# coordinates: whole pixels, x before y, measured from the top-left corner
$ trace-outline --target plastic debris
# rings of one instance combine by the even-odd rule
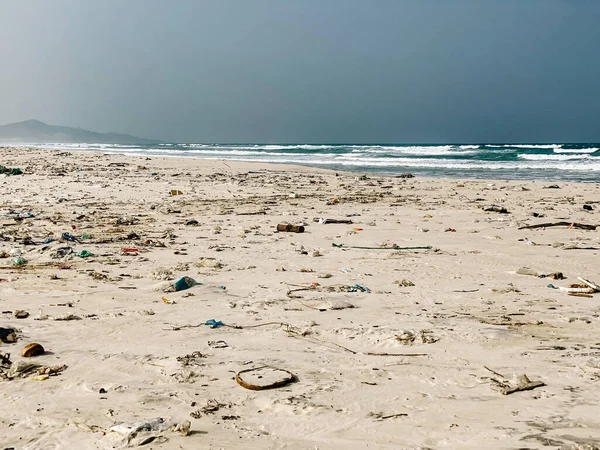
[[[1,165],[0,166],[0,174],[13,175],[19,175],[23,174],[22,170],[19,168],[9,168],[5,166]]]
[[[4,214],[0,214],[0,218],[7,219],[18,219],[31,218],[35,216],[32,213],[28,212],[11,212]]]
[[[21,354],[24,357],[31,357],[40,355],[45,353],[44,347],[37,343],[32,343],[27,345],[22,349]]]
[[[25,260],[23,258],[19,257],[14,257],[10,259],[12,260],[11,261],[14,266],[21,266],[25,264]]]
[[[286,232],[303,233],[305,230],[304,226],[299,226],[288,224],[278,224],[276,228],[277,228],[277,231],[282,232]]]
[[[282,387],[292,382],[297,381],[297,377],[289,371],[269,366],[263,366],[244,370],[237,373],[235,377],[236,382],[241,386],[250,390],[262,390]]]
[[[83,250],[76,254],[77,257],[86,258],[91,256],[93,254],[87,250]]]
[[[214,329],[214,328],[218,328],[221,326],[223,326],[223,322],[221,321],[217,321],[214,319],[208,319],[204,324],[204,325],[209,326]]]
[[[171,284],[173,285],[174,291],[180,291],[188,289],[194,286],[199,284],[198,282],[190,277],[185,276],[180,278]]]
[[[79,242],[79,240],[74,236],[68,233],[63,233],[61,237],[61,239],[71,242]]]

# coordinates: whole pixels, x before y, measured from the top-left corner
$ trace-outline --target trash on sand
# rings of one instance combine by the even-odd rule
[[[11,380],[17,378],[26,376],[32,372],[36,370],[40,369],[41,365],[22,360],[12,363],[9,358],[2,358],[0,366],[0,378]]]
[[[0,214],[0,218],[5,219],[18,219],[31,218],[35,216],[32,213],[28,212],[11,212],[4,214]]]
[[[183,195],[183,192],[179,190],[170,190],[170,195],[172,196]]]
[[[531,276],[537,277],[540,275],[535,271],[533,271],[533,270],[526,267],[525,267],[518,269],[516,272],[517,274]]]
[[[25,260],[23,258],[19,257],[14,257],[10,259],[12,260],[11,261],[14,266],[21,266],[25,264]]]
[[[190,277],[184,276],[172,283],[172,287],[174,288],[174,291],[180,291],[188,289],[194,286],[200,284],[192,278]]]
[[[209,326],[214,329],[215,328],[217,328],[223,325],[223,322],[221,321],[217,321],[214,319],[208,319],[204,324],[204,325]]]
[[[16,330],[12,328],[6,328],[0,327],[0,342],[5,343],[12,343],[16,342],[17,339],[16,334]]]
[[[208,268],[219,269],[223,268],[224,265],[220,262],[214,258],[210,257],[200,257],[195,263],[194,261],[194,266],[198,267],[199,268]]]
[[[500,392],[504,395],[508,395],[516,392],[530,390],[540,387],[545,386],[545,383],[541,381],[531,381],[525,373],[519,376],[516,383],[511,383],[502,375],[497,372],[491,370],[486,367],[486,369],[499,376],[503,378],[501,381],[493,378],[490,380],[493,382],[500,388]]]
[[[184,436],[190,435],[191,422],[187,420],[179,424],[173,421],[162,418],[155,418],[153,419],[143,420],[131,423],[122,423],[116,424],[109,428],[109,431],[119,434],[124,437],[124,443],[128,446],[141,446],[152,442],[161,437],[161,433],[168,431],[177,432]]]
[[[61,237],[62,240],[64,240],[72,242],[79,242],[79,240],[75,237],[68,233],[63,233]]]
[[[483,206],[483,210],[487,212],[495,212],[503,214],[508,214],[509,212],[506,208],[501,206],[495,205],[489,205],[484,207]]]
[[[13,316],[18,319],[24,319],[28,317],[29,316],[29,312],[25,310],[18,310],[13,313]]]
[[[89,257],[93,254],[87,250],[83,250],[81,251],[74,256],[85,258]]]
[[[40,344],[36,343],[32,343],[27,345],[22,349],[21,354],[24,357],[32,357],[40,355],[45,353],[44,349]]]
[[[292,382],[297,381],[297,377],[289,371],[269,366],[263,366],[244,370],[237,373],[235,377],[236,382],[241,386],[250,390],[262,390],[282,387]]]
[[[1,165],[0,166],[0,174],[13,175],[19,175],[23,174],[22,170],[19,168],[9,168],[5,166]]]
[[[169,269],[159,267],[152,270],[150,277],[156,280],[160,280],[169,281],[174,279],[175,277],[172,271]]]
[[[50,257],[54,259],[59,259],[64,257],[72,253],[73,251],[72,247],[66,246],[60,246],[62,247],[58,247],[54,248],[50,254]]]
[[[299,226],[288,224],[278,224],[276,228],[278,232],[286,232],[303,233],[305,230],[304,226]]]
[[[336,219],[318,218],[314,218],[313,221],[323,225],[326,224],[352,224],[353,222],[352,220],[348,219]]]
[[[358,284],[354,284],[356,285],[350,286],[348,287],[347,292],[371,292],[369,288],[362,286]]]
[[[404,279],[400,281],[398,280],[394,281],[394,284],[396,284],[403,287],[410,287],[415,286],[415,284],[408,280]]]
[[[571,293],[575,293],[590,294],[596,292],[596,289],[592,288],[585,284],[571,284],[567,287],[559,287],[558,289],[563,292]]]
[[[430,250],[434,248],[431,246],[421,246],[405,247],[401,247],[395,244],[391,246],[372,247],[360,246],[348,246],[341,244],[332,243],[332,246],[337,248],[348,249],[348,248],[353,249],[379,250]]]
[[[584,204],[583,207],[584,210],[591,211],[593,210],[593,207],[592,206],[588,204]]]
[[[597,291],[600,291],[600,286],[597,284],[591,281],[585,279],[581,277],[578,277],[578,280],[585,284],[591,288]]]
[[[569,229],[576,228],[587,230],[595,230],[599,225],[592,225],[579,223],[575,222],[570,222],[562,221],[560,222],[546,223],[524,226],[517,228],[520,230],[525,229],[548,228],[548,227],[565,226],[569,228]]]
[[[222,340],[217,340],[219,341],[208,341],[208,343],[209,347],[214,348],[228,348],[229,346],[226,342]]]

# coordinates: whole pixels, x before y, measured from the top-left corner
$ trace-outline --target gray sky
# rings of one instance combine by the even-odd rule
[[[600,0],[76,0],[0,0],[0,124],[34,118],[53,124],[127,133],[170,141],[223,142],[431,142],[600,141]]]

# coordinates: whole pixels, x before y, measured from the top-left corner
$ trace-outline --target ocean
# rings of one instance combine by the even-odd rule
[[[568,144],[449,144],[445,145],[387,144],[354,145],[350,144],[200,144],[163,143],[151,145],[73,144],[35,144],[30,146],[63,150],[87,151],[149,156],[188,157],[222,160],[234,160],[254,162],[293,164],[364,173],[376,173],[390,175],[410,173],[416,176],[436,177],[533,180],[593,182],[600,182],[600,143]]]

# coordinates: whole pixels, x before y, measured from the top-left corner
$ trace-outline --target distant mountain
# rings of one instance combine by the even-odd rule
[[[28,120],[21,122],[8,124],[0,127],[0,142],[9,143],[94,143],[117,144],[145,144],[160,143],[161,141],[140,138],[126,134],[108,133],[100,133],[78,128],[65,127],[49,125],[37,120]]]

